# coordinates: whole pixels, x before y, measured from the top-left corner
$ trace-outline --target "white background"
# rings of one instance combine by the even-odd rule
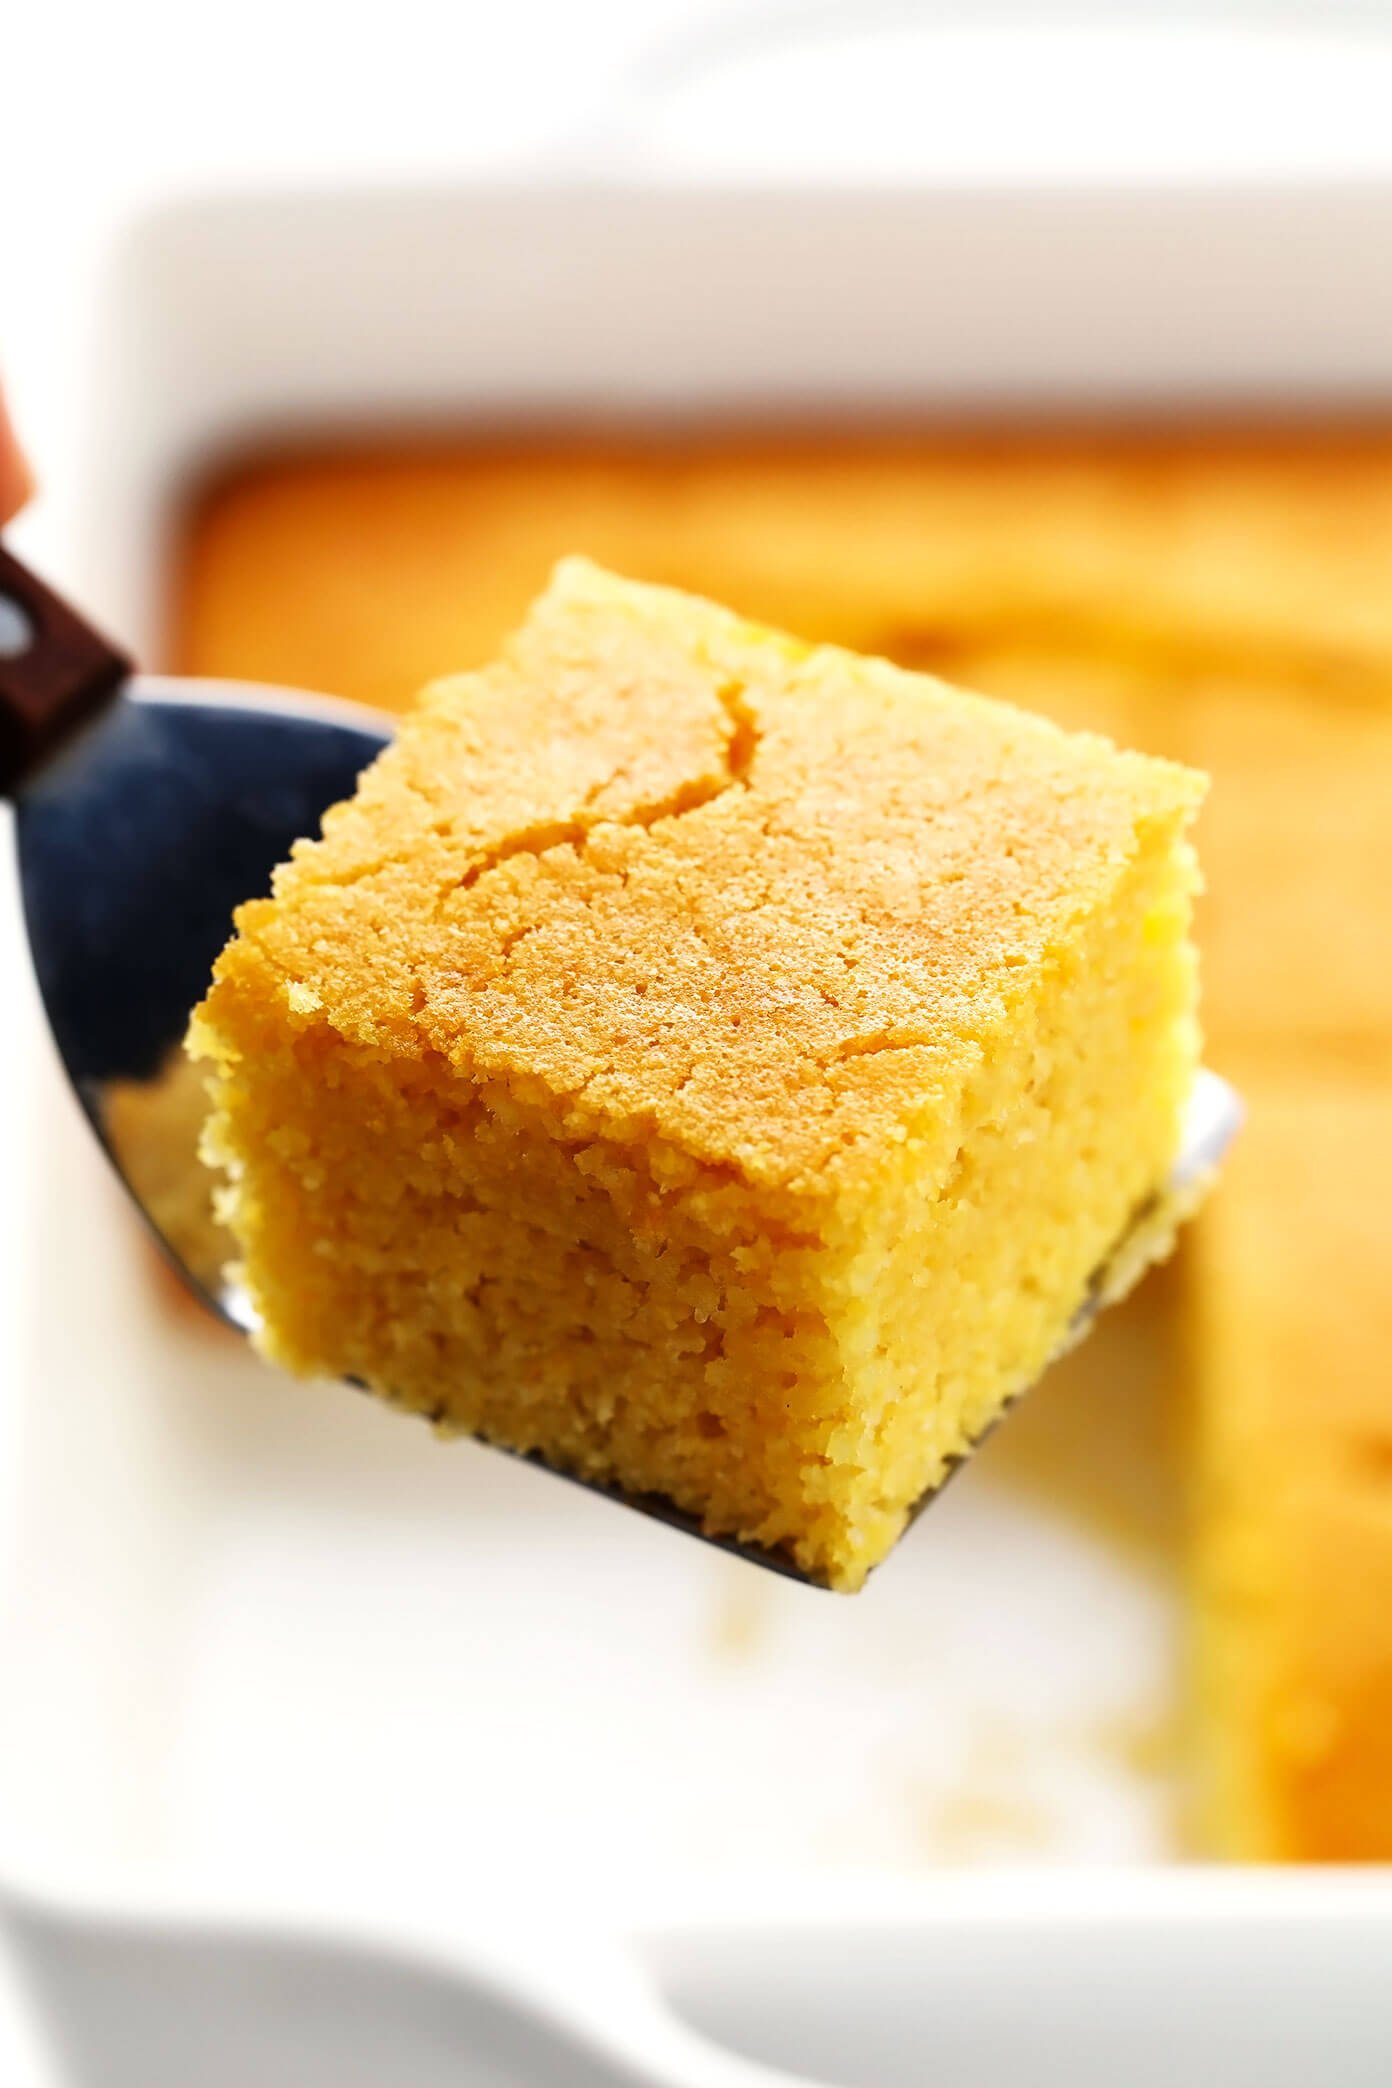
[[[1392,165],[1392,49],[1377,31],[1392,15],[1378,0],[1194,0],[907,0],[390,0],[256,0],[190,5],[181,0],[0,0],[0,357],[43,477],[78,468],[64,444],[64,403],[91,281],[116,227],[149,196],[240,181],[337,180],[348,174],[401,178],[612,163],[841,169],[954,178],[1035,167],[1044,179],[1129,173],[1191,180],[1212,171],[1368,173]]]

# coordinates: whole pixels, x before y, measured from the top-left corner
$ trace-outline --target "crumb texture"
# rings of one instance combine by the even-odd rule
[[[1171,1158],[1196,1052],[1188,826],[1203,787],[1193,774],[873,660],[789,641],[684,595],[625,583],[572,559],[494,666],[432,686],[350,800],[278,873],[272,897],[245,905],[193,1034],[218,1071],[208,1149],[230,1180],[225,1202],[273,1353],[296,1370],[355,1375],[402,1404],[635,1490],[666,1493],[717,1528],[790,1549],[809,1573],[853,1587],[895,1539],[912,1504],[1053,1351],[1094,1270]]]

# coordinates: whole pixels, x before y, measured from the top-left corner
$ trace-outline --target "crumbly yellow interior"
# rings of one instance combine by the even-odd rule
[[[787,640],[687,596],[624,582],[570,560],[495,666],[430,688],[392,746],[277,875],[273,897],[243,906],[192,1036],[216,1070],[208,1151],[230,1180],[225,1203],[270,1354],[297,1372],[355,1376],[403,1406],[696,1513],[707,1529],[786,1549],[809,1575],[853,1589],[896,1540],[913,1505],[1058,1347],[1094,1272],[1168,1167],[1196,1057],[1188,824],[1203,790],[1198,776],[879,662]]]

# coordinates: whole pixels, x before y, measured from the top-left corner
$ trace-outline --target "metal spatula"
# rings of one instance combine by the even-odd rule
[[[385,722],[357,706],[246,684],[136,677],[128,661],[12,557],[0,550],[0,790],[14,797],[21,891],[36,974],[55,1040],[82,1107],[176,1268],[214,1313],[245,1333],[255,1325],[247,1300],[223,1275],[220,1252],[173,1228],[150,1191],[138,1131],[116,1133],[116,1105],[135,1083],[153,1083],[172,1062],[240,901],[268,889],[271,870],[298,837],[316,832],[324,809],[346,795],[389,734]],[[1236,1097],[1215,1075],[1203,1074],[1193,1097],[1182,1154],[1156,1202],[1184,1199],[1217,1164],[1241,1117]],[[1154,1210],[1144,1212],[1079,1305],[1075,1332],[1108,1300],[1108,1273],[1142,1244]],[[787,1555],[731,1539],[713,1538],[723,1548],[795,1578],[806,1578]],[[699,1523],[662,1497],[612,1496],[698,1536]],[[190,1139],[186,1167],[202,1174]]]

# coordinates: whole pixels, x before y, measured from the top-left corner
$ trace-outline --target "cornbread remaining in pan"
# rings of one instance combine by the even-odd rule
[[[1204,787],[1198,776],[875,661],[801,645],[693,599],[566,562],[496,666],[429,688],[396,741],[239,922],[194,1027],[194,1048],[217,1065],[209,1151],[231,1178],[227,1205],[269,1354],[298,1372],[354,1376],[406,1407],[698,1514],[707,1529],[786,1549],[806,1573],[854,1589],[900,1534],[911,1508],[1058,1348],[1094,1273],[1168,1168],[1195,1064],[1192,852],[1183,835]]]
[[[1392,667],[1392,601],[1385,580],[1392,536],[1392,424],[1385,420],[1314,425],[1285,418],[1282,425],[1013,426],[842,424],[655,427],[500,432],[494,423],[421,437],[343,438],[245,455],[210,481],[182,548],[171,648],[183,672],[217,672],[317,689],[399,709],[444,660],[469,668],[490,658],[558,556],[580,545],[613,569],[699,592],[792,630],[980,685],[981,653],[1014,653],[1013,682],[1041,681],[1068,720],[1111,730],[1112,695],[1089,682],[1086,662],[1110,671],[1120,701],[1115,736],[1126,742],[1133,707],[1159,732],[1192,677],[1239,675],[1360,697]],[[1069,675],[1054,675],[1052,653],[1069,655]],[[1153,671],[1163,686],[1153,705],[1144,684]]]
[[[1383,1085],[1286,1077],[1251,1088],[1254,1137],[1241,1142],[1230,1176],[1205,1222],[1205,1254],[1200,1264],[1200,1376],[1197,1427],[1196,1625],[1199,1762],[1207,1839],[1227,1854],[1257,1859],[1390,1860],[1392,1849],[1392,1415],[1385,1358],[1392,1354],[1392,1296],[1380,1226],[1392,1164],[1392,1097]],[[1366,1367],[1371,1351],[1384,1358],[1381,1374]]]
[[[1173,1425],[1191,1402],[1188,1355],[1202,1383],[1204,1482],[1194,1544],[1228,1548],[1224,1519],[1239,1490],[1245,1545],[1308,1562],[1323,1536],[1303,1532],[1295,1495],[1213,1483],[1230,1379],[1250,1427],[1269,1401],[1274,1445],[1307,1376],[1312,1439],[1340,1442],[1348,1399],[1374,1404],[1387,1384],[1388,1330],[1368,1304],[1369,1273],[1392,1265],[1392,1200],[1362,1193],[1360,1170],[1325,1168],[1299,1198],[1280,1185],[1303,1111],[1334,1110],[1341,1091],[1361,1110],[1392,1054],[1392,968],[1368,962],[1368,895],[1382,889],[1392,787],[1392,431],[1386,422],[1292,423],[975,429],[833,426],[572,435],[553,428],[501,439],[494,428],[253,452],[217,476],[188,518],[171,605],[169,664],[186,673],[260,677],[399,707],[442,660],[468,665],[490,655],[557,554],[579,542],[616,567],[730,599],[748,613],[933,672],[1211,770],[1216,784],[1204,824],[1205,1026],[1214,1060],[1252,1100],[1231,1177],[1192,1233],[1182,1269],[1102,1321],[1095,1337],[993,1446],[1059,1514],[1136,1516],[1160,1559],[1177,1552],[1164,1448],[1188,1465],[1196,1444]],[[1284,1778],[1279,1809],[1241,1681],[1255,1663],[1224,1643],[1278,1642],[1275,1617],[1232,1601],[1208,1611],[1192,1731],[1212,1799],[1219,1759],[1261,1777],[1262,1799],[1251,1805],[1236,1773],[1208,1809],[1209,1849],[1384,1856],[1392,1764],[1392,1709],[1367,1682],[1392,1664],[1392,1600],[1358,1599],[1316,1580],[1327,1619],[1338,1602],[1338,1665],[1312,1730],[1339,1725],[1345,1736],[1320,1772]],[[1392,1469],[1333,1450],[1360,1528],[1392,1527]],[[1308,1331],[1276,1355],[1265,1321],[1271,1301]],[[1337,1330],[1341,1396],[1329,1400],[1328,1332]],[[1195,1329],[1186,1308],[1196,1292],[1207,1304]]]

